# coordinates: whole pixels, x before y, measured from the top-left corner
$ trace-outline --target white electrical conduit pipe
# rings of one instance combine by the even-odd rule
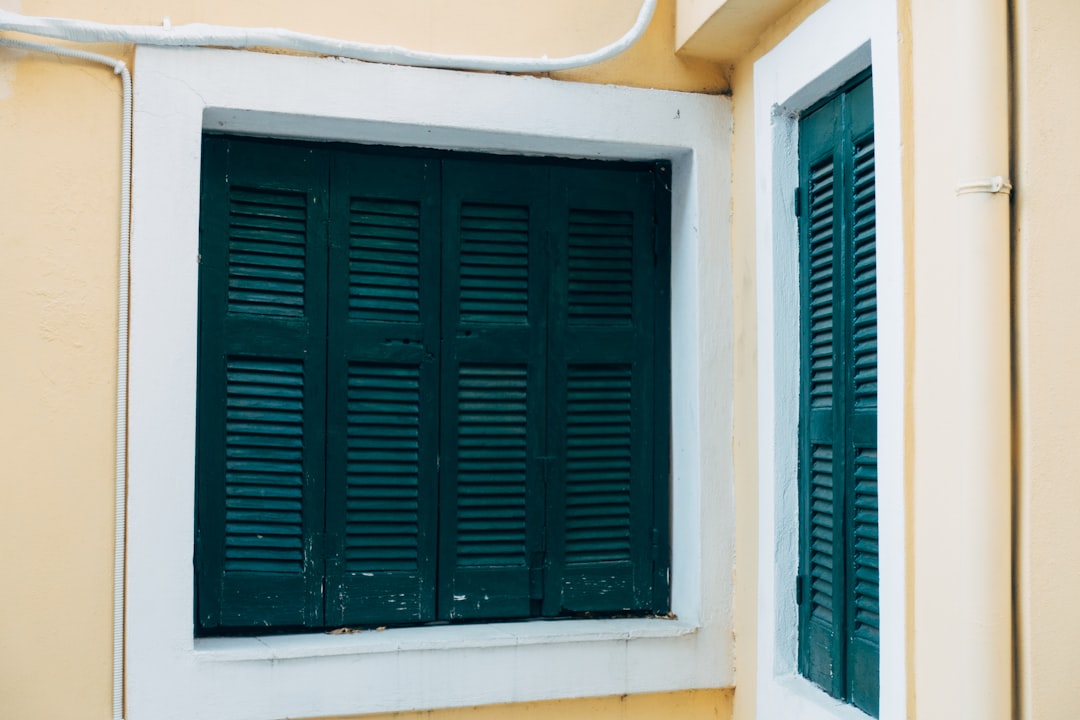
[[[591,52],[562,58],[534,58],[436,54],[397,47],[348,41],[271,28],[243,28],[198,24],[170,27],[167,20],[163,27],[103,24],[69,19],[27,16],[0,9],[0,31],[12,31],[73,42],[137,44],[163,46],[207,46],[240,48],[267,47],[384,63],[436,68],[524,73],[563,70],[595,64],[619,55],[639,40],[653,17],[657,0],[644,0],[633,26],[617,41]],[[102,55],[56,46],[0,37],[0,46],[45,53],[106,65],[121,77],[123,98],[122,129],[116,437],[113,672],[113,720],[123,720],[125,547],[126,531],[127,389],[128,341],[132,93],[131,77],[124,62]]]
[[[500,57],[475,55],[449,55],[411,50],[401,47],[348,41],[275,28],[247,28],[198,24],[171,26],[166,18],[163,26],[131,25],[114,25],[69,19],[27,16],[0,9],[0,31],[12,31],[76,42],[134,44],[160,46],[207,46],[237,48],[266,47],[383,63],[435,68],[527,73],[563,70],[596,64],[620,54],[641,38],[654,13],[657,0],[644,0],[633,26],[615,42],[591,52],[559,58]]]
[[[107,56],[58,46],[28,42],[0,37],[0,46],[29,51],[45,53],[106,65],[119,75],[122,83],[123,106],[122,113],[121,196],[119,253],[119,287],[118,322],[116,424],[115,523],[114,570],[113,688],[113,719],[121,720],[123,711],[123,620],[125,571],[126,507],[127,410],[129,276],[132,97],[131,76],[124,62]]]
[[[947,653],[953,672],[922,680],[923,698],[930,698],[929,715],[960,720],[1010,720],[1013,716],[1012,627],[1012,523],[1010,263],[1009,86],[1008,3],[1004,0],[958,0],[954,3],[956,106],[963,113],[954,119],[956,189],[954,245],[957,271],[952,290],[957,301],[956,359],[948,365],[955,374],[947,402],[959,411],[935,450],[953,456],[948,520],[949,544],[950,567],[945,586],[935,593],[933,626],[946,628],[946,637],[927,640],[936,654]]]

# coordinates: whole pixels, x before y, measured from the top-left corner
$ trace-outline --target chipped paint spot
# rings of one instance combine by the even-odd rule
[[[454,601],[463,601],[466,599],[466,595],[453,595]]]

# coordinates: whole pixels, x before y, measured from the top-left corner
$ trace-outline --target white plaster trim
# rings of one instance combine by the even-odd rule
[[[835,700],[797,674],[797,609],[794,590],[798,563],[797,439],[799,378],[798,285],[798,236],[792,204],[797,178],[797,113],[830,93],[862,69],[873,67],[877,208],[879,521],[881,640],[880,720],[899,720],[907,717],[905,574],[904,415],[904,261],[902,225],[900,103],[896,0],[831,0],[754,64],[759,437],[759,543],[757,711],[762,720],[852,720],[866,715]]]
[[[731,117],[729,100],[698,95],[231,51],[139,47],[136,53],[132,273],[126,702],[129,720],[207,717],[236,720],[366,713],[559,698],[730,686],[734,680],[732,648],[733,489],[732,468],[732,305],[729,226]],[[669,158],[673,161],[672,254],[672,607],[677,619],[563,621],[398,629],[354,635],[197,640],[192,639],[196,305],[200,144],[204,128],[254,134],[517,153],[624,159]]]

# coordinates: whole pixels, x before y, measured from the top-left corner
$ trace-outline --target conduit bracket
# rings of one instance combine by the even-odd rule
[[[993,177],[969,182],[958,185],[956,189],[956,195],[960,195],[978,193],[1010,195],[1013,188],[1012,184],[1002,176],[998,175]]]

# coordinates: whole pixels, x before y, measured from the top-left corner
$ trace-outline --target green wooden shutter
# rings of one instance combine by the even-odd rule
[[[438,162],[432,159],[343,150],[335,154],[331,178],[330,267],[328,383],[333,390],[328,400],[327,490],[327,532],[330,549],[327,571],[326,614],[329,625],[400,624],[435,620],[436,522],[438,442],[439,249]]]
[[[879,666],[876,450],[877,402],[876,282],[872,87],[867,78],[842,91],[805,116],[800,123],[800,270],[801,274],[800,545],[800,672],[835,696],[877,715]]]
[[[657,448],[654,427],[667,433],[667,404],[656,400],[656,312],[656,284],[666,282],[657,272],[654,243],[655,215],[654,176],[649,170],[558,168],[552,170],[551,196],[554,264],[549,293],[548,385],[549,391],[548,454],[555,459],[548,477],[548,540],[549,570],[544,601],[544,614],[653,610],[654,483],[665,484],[667,474],[655,475],[653,461]]]
[[[879,623],[877,473],[877,346],[875,177],[872,88],[868,79],[849,91],[846,98],[850,120],[850,142],[844,147],[848,160],[845,171],[850,176],[851,198],[849,216],[850,237],[849,290],[851,300],[846,321],[850,323],[849,405],[851,418],[848,466],[851,479],[848,501],[848,524],[849,625],[848,682],[852,703],[876,717],[879,703]]]
[[[804,675],[836,696],[840,693],[844,597],[843,548],[844,449],[842,420],[843,388],[836,385],[843,372],[842,329],[837,327],[838,305],[843,297],[836,283],[841,261],[842,176],[837,175],[836,143],[841,131],[841,106],[838,97],[802,120],[800,127],[800,189],[804,194],[800,249],[802,337],[801,348],[801,384],[800,451],[802,576],[804,587],[801,609],[800,666]]]
[[[204,140],[200,264],[196,583],[198,631],[305,626],[321,624],[323,425],[326,392],[323,377],[325,337],[326,262],[325,247],[326,156],[318,150],[270,145],[258,141],[208,137]]]
[[[542,454],[545,410],[545,279],[542,230],[546,227],[546,172],[540,167],[479,160],[447,160],[443,162],[442,424],[441,429],[439,616],[445,619],[490,619],[533,616],[541,594],[543,550],[543,477],[548,465]]]

